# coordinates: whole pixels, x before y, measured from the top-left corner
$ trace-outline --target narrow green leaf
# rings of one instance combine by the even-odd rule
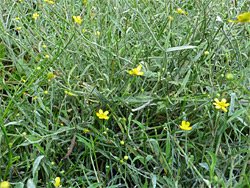
[[[233,120],[241,115],[247,111],[247,110],[243,108],[243,109],[238,110],[234,112],[232,116],[227,120],[227,123],[231,122]]]
[[[189,70],[182,83],[181,86],[177,92],[177,95],[179,95],[184,89],[185,88],[190,76],[191,72],[191,70]]]
[[[35,174],[41,161],[44,157],[44,155],[42,155],[38,157],[37,158],[34,163],[32,173],[33,177],[35,177]]]
[[[35,183],[34,185],[33,179],[28,179],[27,184],[27,188],[36,188]]]

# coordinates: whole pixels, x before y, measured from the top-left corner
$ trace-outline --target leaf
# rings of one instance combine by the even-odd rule
[[[217,160],[216,156],[213,152],[207,151],[207,152],[210,156],[212,160],[212,162],[210,166],[210,178],[212,179],[214,175],[214,171],[216,164]]]
[[[37,158],[34,163],[32,173],[34,178],[35,176],[35,174],[41,161],[44,157],[44,155],[42,155],[38,157]],[[32,180],[32,182],[33,182],[33,181]]]
[[[83,138],[77,135],[76,137],[78,138],[79,142],[83,142],[88,148],[89,146],[89,149],[93,150],[93,148],[91,144],[89,143]]]
[[[24,188],[24,184],[21,182],[20,182],[16,184],[15,187],[16,188]]]
[[[157,178],[156,177],[154,174],[151,174],[152,181],[153,187],[154,188],[156,187]]]
[[[167,135],[166,148],[165,152],[166,154],[166,158],[169,158],[171,153],[170,140],[170,136],[168,131]]]
[[[180,50],[184,50],[196,48],[196,46],[192,46],[188,45],[187,46],[183,46],[173,47],[167,49],[167,52],[178,51]]]
[[[34,185],[33,179],[28,179],[27,184],[27,188],[36,188],[35,183]]]
[[[140,155],[136,157],[135,157],[132,162],[132,164],[137,160],[139,159],[141,162],[144,160],[144,157]],[[142,159],[142,160],[141,161],[141,159]],[[143,162],[143,164],[144,164],[144,163]]]
[[[238,117],[242,114],[246,112],[246,109],[242,108],[242,109],[235,111],[231,117],[227,120],[227,123],[231,122],[233,120]]]
[[[101,183],[93,183],[95,184],[91,184],[88,188],[94,188],[104,185]]]
[[[186,86],[186,85],[191,73],[191,70],[189,70],[182,83],[181,86],[177,92],[177,96],[178,95],[183,91]]]
[[[136,124],[143,130],[145,129],[144,125],[140,122],[136,120],[134,120],[132,121]]]

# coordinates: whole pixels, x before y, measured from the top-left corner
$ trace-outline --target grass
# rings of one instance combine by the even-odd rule
[[[246,0],[238,1],[161,0],[79,1],[62,0],[52,4],[42,1],[11,1],[1,0],[0,17],[0,129],[0,181],[9,181],[12,187],[55,187],[55,178],[60,177],[61,187],[110,187],[219,187],[249,187],[250,171],[249,129],[250,121],[250,64],[249,37],[250,31],[248,23],[229,23],[226,19],[231,19],[244,12],[250,12],[249,4]],[[226,98],[230,105],[225,112],[214,107],[214,98]],[[137,67],[142,65],[143,76],[130,75],[129,71]],[[179,127],[183,120],[190,122],[192,129],[188,132]],[[99,108],[109,112],[107,120],[98,118]],[[76,23],[72,17],[81,15],[82,23]],[[174,13],[179,8],[189,14]],[[32,17],[35,13],[39,14],[36,20]]]

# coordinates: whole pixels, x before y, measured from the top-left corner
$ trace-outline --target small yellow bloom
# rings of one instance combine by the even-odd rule
[[[44,2],[48,2],[50,0],[44,0]]]
[[[43,48],[46,48],[48,46],[44,45],[43,44]]]
[[[169,20],[173,20],[173,17],[172,16],[168,16]]]
[[[92,132],[90,130],[86,129],[83,130],[85,134],[88,132]]]
[[[100,32],[98,31],[96,31],[95,34],[96,36],[100,36]]]
[[[22,3],[22,0],[19,0],[20,3]]]
[[[124,156],[124,159],[127,160],[128,160],[129,157],[128,156]]]
[[[25,83],[27,81],[25,79],[21,79],[21,81]]]
[[[39,14],[38,13],[34,13],[32,17],[36,20],[39,16]]]
[[[17,17],[16,16],[15,20],[19,20],[21,18]]]
[[[125,121],[126,121],[126,118],[125,117],[121,118]]]
[[[180,8],[178,8],[176,12],[175,10],[175,13],[182,14],[187,14],[187,12],[185,12]]]
[[[50,56],[49,55],[45,55],[45,57],[47,60]]]
[[[38,65],[37,70],[41,70],[41,67],[39,66]]]
[[[82,29],[82,33],[83,32],[87,31],[87,29]]]
[[[46,91],[45,89],[44,94],[47,95],[48,93],[47,89]]]
[[[221,102],[217,99],[219,98],[215,98],[214,101],[216,102],[212,104],[214,104],[216,109],[223,109],[226,113],[227,111],[226,107],[227,107],[231,104],[229,103],[225,103],[228,101],[224,98],[222,98]]]
[[[73,96],[73,93],[69,92],[66,93],[70,96]]]
[[[96,113],[97,117],[99,117],[99,119],[104,119],[108,120],[109,119],[108,115],[109,113],[110,112],[106,111],[104,113],[102,109],[99,109],[99,113]]]
[[[15,28],[15,30],[19,31],[23,28],[22,27],[19,27]]]
[[[55,187],[59,187],[60,183],[60,177],[56,177],[55,180],[55,184],[54,185]]]
[[[129,71],[129,74],[134,75],[139,75],[140,76],[144,74],[145,73],[140,71],[142,67],[140,64],[138,67],[133,69]]]
[[[34,96],[32,100],[36,100],[38,97],[36,95],[35,98]]]
[[[205,51],[204,53],[205,55],[209,55],[209,51]]]
[[[57,77],[51,72],[50,71],[47,75],[48,80],[51,81],[51,79]]]
[[[123,145],[126,143],[122,140],[121,142],[120,140],[120,144]]]
[[[81,24],[82,23],[81,16],[73,16],[73,18],[76,23]]]
[[[3,181],[2,183],[1,181],[0,188],[9,188],[10,186],[9,182],[7,181]]]
[[[52,4],[56,4],[55,3],[54,1],[48,1],[48,3]]]
[[[237,20],[230,20],[229,18],[228,22],[235,23],[237,23],[242,22],[240,23],[250,22],[250,12],[246,12],[248,13],[244,13],[237,16]]]
[[[187,130],[187,131],[192,129],[192,127],[190,127],[190,122],[186,121],[188,122],[182,121],[182,123],[183,124],[179,125],[181,129],[186,130]]]
[[[51,165],[54,165],[56,163],[52,162],[51,161]]]
[[[122,160],[121,158],[120,163],[123,163],[123,159]]]

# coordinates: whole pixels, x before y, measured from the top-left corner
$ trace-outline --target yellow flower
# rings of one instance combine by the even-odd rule
[[[82,29],[82,33],[83,32],[87,31],[87,29]]]
[[[124,156],[124,159],[127,160],[128,160],[128,156]]]
[[[37,70],[41,70],[41,67],[39,66],[38,65]]]
[[[242,23],[246,22],[250,22],[250,12],[246,12],[248,13],[244,13],[237,16],[237,20],[230,20],[229,18],[228,22],[236,23],[241,22]]]
[[[32,17],[35,19],[36,19],[40,16],[39,15],[38,13],[34,13]]]
[[[19,0],[20,3],[22,3],[22,0]]]
[[[176,12],[175,10],[175,13],[182,14],[187,14],[187,12],[185,12],[180,8],[178,8]]]
[[[46,48],[48,46],[44,45],[43,44],[43,48]]]
[[[47,95],[48,93],[47,89],[46,91],[45,89],[44,94]]]
[[[52,4],[56,4],[55,3],[54,1],[48,1],[48,3]]]
[[[59,187],[60,183],[60,177],[56,177],[55,180],[55,184],[54,185],[55,187]]]
[[[44,2],[48,2],[48,0],[44,0]]]
[[[19,31],[23,28],[22,27],[19,27],[15,28],[15,30]]]
[[[173,20],[173,17],[172,16],[168,16],[169,20]]]
[[[86,129],[85,129],[82,131],[86,134],[88,132],[92,132],[90,130]]]
[[[183,124],[179,125],[181,129],[186,130],[187,130],[187,131],[192,129],[192,127],[190,127],[190,122],[186,121],[188,122],[182,121],[182,123]]]
[[[96,31],[95,34],[96,36],[100,36],[100,32],[98,31]]]
[[[129,71],[129,74],[134,75],[139,75],[140,76],[144,74],[145,73],[140,71],[142,67],[140,64],[138,67],[133,69]]]
[[[45,55],[45,57],[47,60],[50,56],[49,55]]]
[[[81,16],[73,16],[73,18],[76,23],[81,24],[82,23]]]
[[[121,142],[120,140],[120,144],[123,145],[126,143],[122,140]]]
[[[21,18],[17,17],[16,16],[15,20],[19,20]]]
[[[25,79],[21,79],[21,81],[25,83],[27,81]]]
[[[51,72],[50,71],[47,75],[48,80],[51,81],[53,77],[54,79],[56,76]]]
[[[34,96],[32,100],[36,100],[38,97],[36,95],[35,98]]]
[[[225,103],[228,101],[224,98],[222,98],[221,102],[217,99],[219,98],[215,98],[214,101],[216,102],[212,104],[214,104],[216,109],[221,109],[222,108],[226,113],[227,111],[228,110],[224,107],[227,107],[231,104],[229,103]]]
[[[102,109],[99,109],[99,113],[96,113],[96,114],[99,118],[100,119],[104,119],[108,120],[110,118],[107,116],[109,113],[110,112],[106,111],[104,113]]]
[[[2,183],[1,181],[0,188],[9,188],[10,186],[9,182],[7,181],[3,181]]]
[[[209,51],[205,51],[204,54],[207,55],[209,54]]]

